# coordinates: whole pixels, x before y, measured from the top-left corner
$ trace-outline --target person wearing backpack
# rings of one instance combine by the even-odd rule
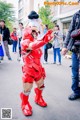
[[[10,54],[9,50],[8,43],[10,36],[10,32],[8,28],[6,27],[5,22],[4,20],[0,20],[1,26],[1,30],[0,30],[2,35],[3,43],[6,55],[8,58],[8,60],[12,60]]]

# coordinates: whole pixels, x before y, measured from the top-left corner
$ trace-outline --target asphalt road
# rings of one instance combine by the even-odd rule
[[[0,65],[0,108],[12,108],[12,120],[80,120],[80,99],[75,101],[69,101],[68,99],[68,95],[70,95],[72,91],[71,90],[71,71],[69,65],[71,65],[71,60],[70,60],[63,58],[62,59],[62,64],[61,66],[52,64],[51,63],[42,65],[45,67],[47,76],[45,80],[45,87],[43,95],[45,99],[48,104],[48,107],[44,108],[40,107],[34,103],[34,90],[33,88],[32,90],[30,96],[30,102],[33,107],[33,115],[30,117],[25,117],[22,113],[20,106],[21,101],[19,95],[22,90],[22,82],[21,78],[22,74],[21,67],[20,63],[17,60],[17,55],[12,53],[11,53],[13,61],[8,61],[6,57],[3,62]],[[53,57],[51,53],[49,55],[49,62],[52,62]],[[35,83],[34,86],[34,87],[35,87]]]

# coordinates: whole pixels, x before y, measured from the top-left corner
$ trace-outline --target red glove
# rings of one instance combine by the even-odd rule
[[[48,31],[45,35],[43,39],[45,43],[47,43],[54,37],[52,36],[51,35],[53,31],[52,30],[48,30]]]

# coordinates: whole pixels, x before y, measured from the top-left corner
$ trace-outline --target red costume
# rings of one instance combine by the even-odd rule
[[[42,53],[41,49],[39,48],[41,47],[51,40],[52,38],[51,36],[52,30],[49,30],[45,36],[40,40],[35,40],[33,36],[32,37],[32,32],[31,28],[26,28],[24,31],[23,37],[23,41],[21,42],[21,46],[22,56],[24,64],[22,68],[23,74],[23,75],[22,79],[24,84],[27,83],[29,83],[29,85],[33,83],[34,81],[38,83],[38,82],[41,78],[43,82],[44,81],[45,75],[45,71],[41,64],[40,60]],[[26,91],[22,92],[20,95],[22,102],[21,107],[24,115],[28,116],[32,115],[32,108],[29,102],[28,97],[29,99],[29,94],[30,90],[27,85]],[[44,86],[44,84],[42,81],[41,84],[39,82],[39,86],[34,90],[36,95],[35,97],[35,101],[39,106],[46,107],[47,105],[47,104],[43,99],[42,94]]]

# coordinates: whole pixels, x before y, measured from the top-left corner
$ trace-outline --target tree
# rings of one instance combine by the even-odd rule
[[[12,4],[4,2],[0,0],[0,19],[4,19],[6,22],[7,26],[11,29],[12,27],[12,23],[15,19],[14,12],[13,8],[14,8]]]
[[[46,6],[40,8],[39,11],[39,15],[42,21],[42,22],[44,25],[47,24],[49,28],[53,28],[54,25],[52,21],[51,22],[52,17],[49,15],[51,15],[51,11],[50,6],[46,5]]]

